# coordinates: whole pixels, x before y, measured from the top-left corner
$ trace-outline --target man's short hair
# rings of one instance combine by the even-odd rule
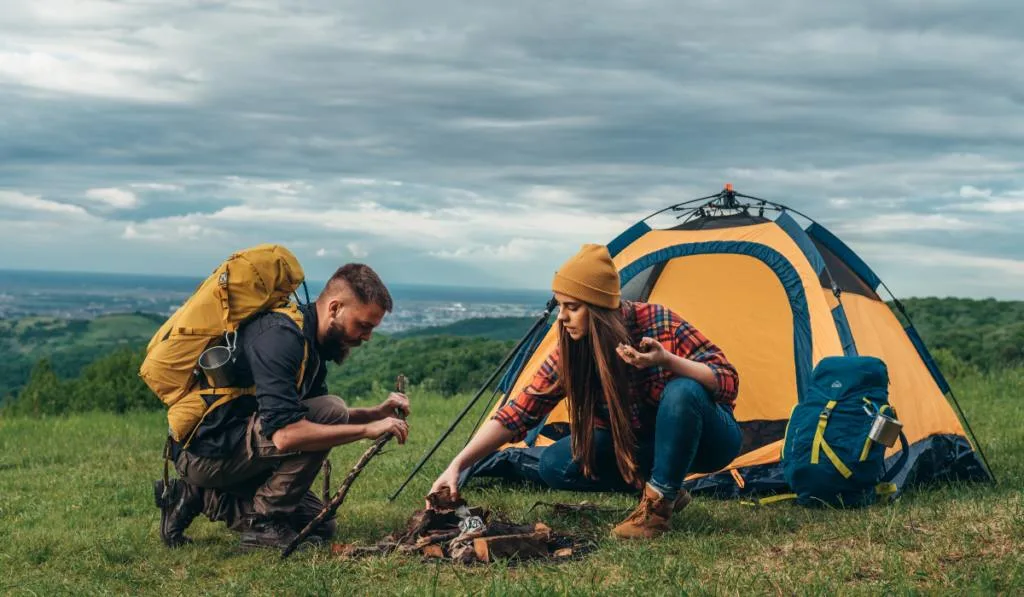
[[[393,304],[392,297],[383,282],[373,269],[367,265],[358,263],[349,263],[337,269],[325,286],[321,296],[332,295],[343,287],[348,287],[363,304],[375,304],[388,313],[392,312]]]

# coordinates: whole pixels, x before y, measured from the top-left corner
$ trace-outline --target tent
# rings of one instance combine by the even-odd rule
[[[902,322],[878,293],[889,289],[857,254],[821,225],[783,205],[738,193],[728,186],[721,193],[666,208],[632,226],[607,245],[620,274],[624,299],[663,304],[683,315],[722,349],[741,375],[735,415],[745,434],[740,455],[727,467],[714,474],[687,477],[686,487],[693,492],[732,496],[786,491],[779,460],[785,428],[791,411],[805,391],[814,365],[828,355],[872,355],[886,362],[890,375],[890,400],[903,424],[910,446],[909,461],[895,481],[898,486],[941,480],[985,480],[993,478],[964,417],[954,413],[955,397],[898,300],[892,302],[903,317]],[[569,414],[563,402],[522,442],[504,447],[465,473],[462,481],[474,476],[529,477],[541,449],[569,433]],[[510,357],[493,396],[501,398],[484,412],[491,413],[522,390],[556,344],[555,331],[547,320],[554,304],[550,302],[540,324],[535,326]],[[667,219],[668,226],[656,228],[655,221]],[[886,454],[889,459],[899,450],[899,443]]]

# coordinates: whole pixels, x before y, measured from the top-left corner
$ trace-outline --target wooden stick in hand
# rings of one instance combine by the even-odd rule
[[[344,501],[351,486],[370,460],[380,452],[386,443],[395,436],[389,432],[378,438],[362,455],[350,471],[340,486],[338,492],[324,507],[318,515],[303,528],[296,537],[282,552],[281,559],[287,558],[313,530],[317,526],[336,512]],[[396,391],[404,394],[407,386],[407,378],[400,374],[396,380]],[[397,408],[394,416],[404,419],[404,414]]]

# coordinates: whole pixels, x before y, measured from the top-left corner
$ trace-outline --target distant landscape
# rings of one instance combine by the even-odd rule
[[[156,408],[160,405],[136,376],[145,344],[166,315],[140,312],[101,315],[87,320],[37,316],[0,320],[0,403],[11,410],[53,414],[97,409],[118,411]],[[421,327],[376,335],[370,343],[354,352],[344,367],[332,367],[328,380],[332,390],[355,400],[377,392],[376,387],[402,372],[421,388],[447,396],[475,390],[534,321],[534,317],[465,318],[445,325]],[[943,298],[917,298],[902,301],[947,376],[952,378],[1024,366],[1024,302]]]
[[[36,404],[49,403],[41,412],[64,412],[70,410],[149,408],[155,405],[135,377],[143,347],[158,327],[194,291],[199,279],[140,275],[0,270],[0,405],[11,405],[27,386]],[[390,287],[396,303],[394,311],[386,316],[373,343],[352,356],[352,364],[332,373],[331,382],[348,397],[370,393],[372,381],[394,376],[383,372],[392,364],[419,383],[450,393],[465,390],[481,378],[475,369],[493,367],[543,308],[549,294],[545,291],[467,287],[415,286],[398,284]],[[462,340],[426,341],[424,335],[459,336]],[[308,291],[314,299],[324,283],[310,280]],[[116,382],[120,388],[114,397],[99,398]]]

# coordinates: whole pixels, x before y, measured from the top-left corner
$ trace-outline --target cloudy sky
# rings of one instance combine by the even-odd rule
[[[321,278],[346,260],[365,260],[395,282],[545,287],[554,268],[582,242],[606,242],[643,215],[671,203],[712,193],[725,182],[813,215],[861,253],[899,295],[1024,296],[1024,4],[974,0],[815,2],[704,1],[511,2],[284,0],[4,0],[0,20],[0,268],[159,273],[201,275],[236,248],[260,242],[285,242],[297,252],[312,278]]]

